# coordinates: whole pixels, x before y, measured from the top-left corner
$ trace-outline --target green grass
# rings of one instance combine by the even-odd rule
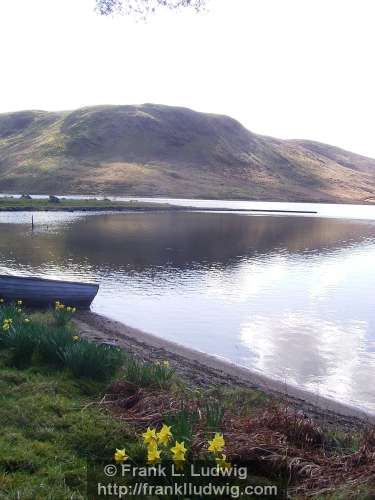
[[[31,368],[24,370],[5,367],[4,360],[0,360],[0,392],[1,396],[0,413],[0,499],[7,499],[52,499],[83,498],[85,490],[86,468],[86,458],[105,457],[110,461],[114,449],[129,437],[120,423],[96,407],[88,404],[98,397],[104,386],[100,384],[81,382],[65,373],[47,370],[41,371]]]

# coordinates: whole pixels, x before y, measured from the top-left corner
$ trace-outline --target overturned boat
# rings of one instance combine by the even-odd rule
[[[11,301],[22,300],[26,306],[46,308],[51,306],[57,301],[67,305],[82,309],[88,309],[98,292],[99,284],[95,283],[89,283],[64,281],[34,277],[25,277],[5,275],[0,275],[0,299],[7,301]]]

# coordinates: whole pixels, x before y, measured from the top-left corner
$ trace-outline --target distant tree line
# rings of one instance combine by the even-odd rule
[[[172,10],[176,10],[184,8],[190,8],[199,12],[204,8],[208,1],[209,0],[96,0],[96,9],[99,14],[105,16],[120,13],[127,15],[133,15],[137,17],[146,18],[151,14],[155,13],[158,9],[162,8]]]

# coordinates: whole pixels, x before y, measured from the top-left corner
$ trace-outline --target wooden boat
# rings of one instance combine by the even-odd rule
[[[54,280],[35,277],[24,277],[5,275],[0,275],[0,297],[6,301],[11,301],[22,300],[26,306],[37,307],[50,307],[58,300],[65,305],[83,309],[89,308],[99,289],[99,285],[95,283],[88,283]]]

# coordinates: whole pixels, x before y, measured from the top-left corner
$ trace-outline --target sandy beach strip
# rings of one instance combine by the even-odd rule
[[[92,312],[79,312],[74,320],[81,336],[97,341],[112,344],[133,354],[143,360],[168,360],[175,369],[177,374],[189,385],[197,387],[206,388],[218,385],[245,387],[262,391],[270,397],[292,407],[317,420],[326,427],[336,426],[347,429],[351,429],[365,426],[375,423],[375,415],[371,415],[357,408],[349,406],[322,396],[267,377],[263,375],[210,355],[161,338]]]

